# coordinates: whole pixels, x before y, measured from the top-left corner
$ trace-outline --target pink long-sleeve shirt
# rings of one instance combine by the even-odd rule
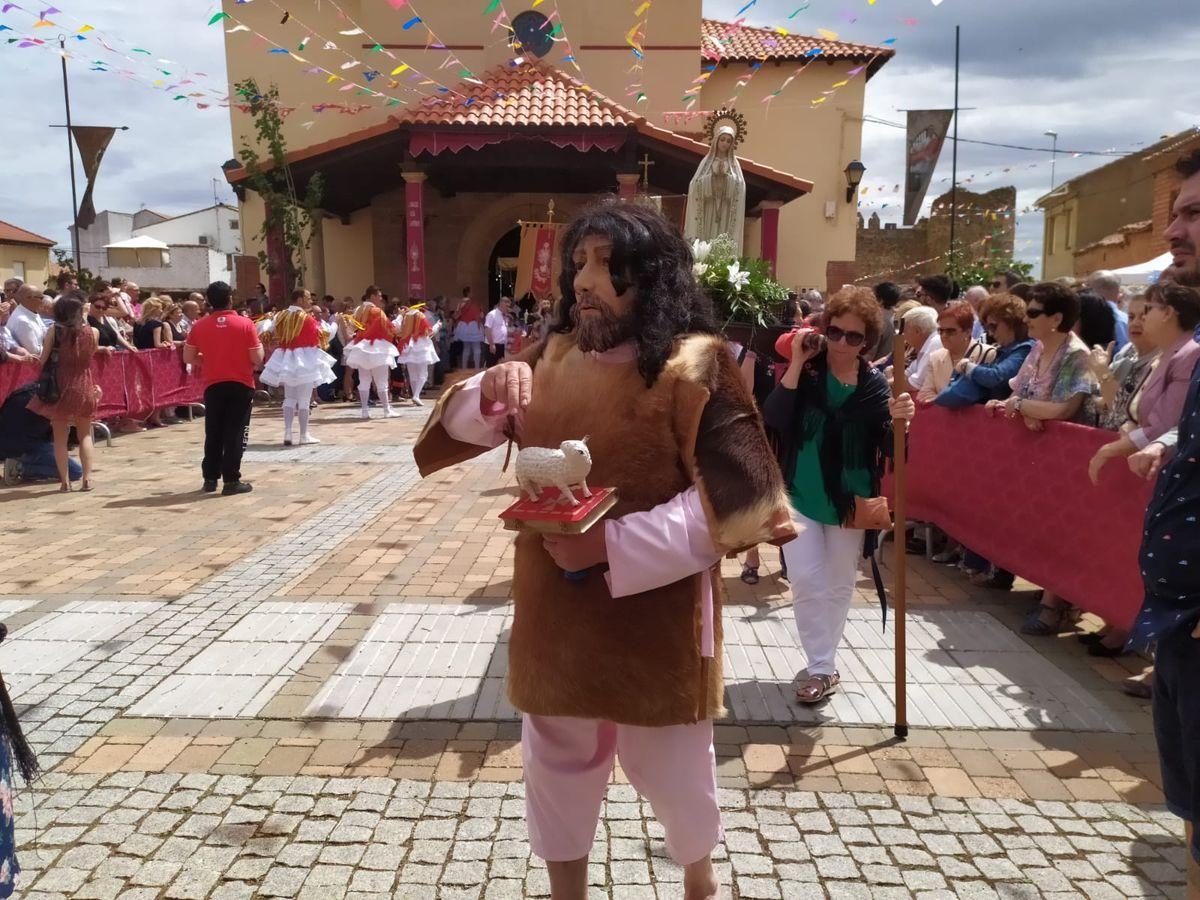
[[[1164,352],[1161,360],[1146,382],[1138,401],[1138,427],[1129,433],[1130,439],[1140,450],[1178,425],[1186,399],[1191,376],[1200,358],[1200,346],[1189,332]]]
[[[710,570],[722,557],[715,548],[697,489],[692,487],[650,510],[632,513],[604,522],[609,569],[605,576],[612,596],[618,598],[634,595],[699,574],[699,595],[702,616],[701,653],[708,658],[715,655],[714,608]],[[505,417],[503,404],[490,403],[481,395],[483,372],[466,381],[443,411],[442,424],[448,434],[456,440],[488,447],[499,446],[504,440]],[[634,346],[626,344],[595,356],[599,362],[625,362],[632,358]],[[519,434],[522,422],[518,415],[516,425]]]

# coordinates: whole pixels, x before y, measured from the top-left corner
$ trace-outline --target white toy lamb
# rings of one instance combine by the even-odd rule
[[[585,482],[592,465],[586,437],[582,440],[567,440],[562,442],[559,449],[536,447],[527,447],[520,450],[516,459],[515,472],[519,487],[524,495],[534,502],[539,502],[541,489],[550,486],[557,488],[561,494],[557,502],[566,502],[573,506],[580,505],[570,488],[579,485],[585,498],[592,496]]]

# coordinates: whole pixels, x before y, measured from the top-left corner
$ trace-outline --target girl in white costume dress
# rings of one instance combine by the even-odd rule
[[[313,444],[320,441],[308,431],[310,408],[314,389],[319,385],[333,381],[335,377],[332,367],[336,360],[325,351],[328,335],[312,315],[300,306],[291,306],[273,316],[270,332],[276,345],[261,374],[262,381],[270,385],[283,387],[284,445],[293,444],[293,422],[298,416],[300,427],[299,444]]]
[[[395,364],[399,354],[394,342],[395,332],[382,309],[367,300],[356,311],[354,318],[362,327],[347,346],[344,353],[344,364],[357,370],[362,419],[369,419],[369,407],[370,385],[374,384],[386,417],[398,416],[400,411],[391,409],[389,390],[389,369]]]
[[[399,362],[404,363],[407,368],[414,406],[424,406],[420,398],[421,392],[428,379],[430,367],[440,360],[435,348],[434,339],[440,326],[431,326],[425,315],[423,304],[408,308],[393,322],[398,332],[397,343],[400,348]]]

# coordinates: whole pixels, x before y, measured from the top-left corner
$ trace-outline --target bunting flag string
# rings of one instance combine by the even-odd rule
[[[750,64],[749,72],[735,82],[734,89],[723,105],[729,106],[735,103],[745,88],[764,67],[769,60],[772,51],[779,49],[780,45],[778,37],[765,37],[760,40],[764,48],[762,57]],[[784,83],[777,91],[767,95],[773,99],[793,79],[812,61],[809,57]],[[787,37],[791,33],[784,27],[774,27],[772,32],[781,37]],[[743,7],[742,12],[755,4],[750,3]]]
[[[654,0],[633,0],[637,5],[634,11],[634,24],[625,35],[625,42],[629,47],[634,57],[634,62],[628,71],[630,78],[626,88],[626,95],[633,98],[633,105],[648,102],[648,95],[644,81],[645,37],[648,25],[649,15]]]
[[[446,57],[435,71],[451,68],[461,79],[480,85],[484,84],[453,52],[416,8],[412,0],[387,0],[398,13],[402,7],[407,7],[407,11],[401,14],[408,16],[402,26],[402,30],[409,31],[419,26],[425,30],[426,37],[425,50],[445,50]],[[464,106],[471,106],[477,99],[445,86],[429,75],[413,79],[419,87],[434,86],[434,97],[441,103],[459,102]],[[492,96],[496,99],[504,99],[502,92],[493,91]],[[498,2],[493,5],[503,9],[503,2]],[[492,7],[490,0],[486,0],[488,7]]]
[[[579,64],[571,41],[566,31],[557,0],[553,0],[554,8],[551,15],[547,17],[548,33],[553,40],[564,44],[564,54],[559,62],[569,62],[578,74],[582,76],[583,71]],[[539,3],[535,2],[532,7],[536,8]]]
[[[316,63],[287,48],[274,39],[230,15],[229,20],[244,27],[260,41],[270,46],[269,53],[281,52],[304,66],[304,74],[324,76],[326,85],[330,86],[342,82],[336,90],[340,92],[356,91],[355,96],[365,96],[384,101],[386,106],[395,106],[409,103],[406,99],[389,95],[370,86],[373,81],[381,75],[380,71],[367,67],[362,74],[362,83],[342,74],[363,65],[361,61],[337,47],[336,43],[328,39],[293,15],[288,20],[299,26],[309,36],[306,41],[315,37],[324,42],[325,50],[335,50],[347,57],[347,61],[340,64],[337,71]],[[314,112],[321,112],[344,104],[313,103]],[[275,7],[280,8],[273,0],[269,0]]]
[[[797,68],[791,73],[788,76],[775,91],[768,93],[761,102],[766,105],[766,115],[769,115],[774,100],[798,77],[802,74],[813,61],[821,55],[819,52],[809,51],[805,58]]]
[[[864,72],[869,71],[870,66],[880,57],[881,52],[875,52],[867,62],[849,70],[843,79],[831,85],[830,89],[823,91],[821,97],[813,98],[810,102],[810,107],[815,108],[824,103],[830,98],[834,96],[853,79]],[[892,38],[883,43],[887,44],[894,43],[896,39]]]
[[[95,59],[88,61],[89,71],[112,72],[128,80],[141,81],[151,89],[170,94],[174,100],[189,100],[198,97],[210,97],[218,103],[226,103],[228,98],[224,85],[208,87],[201,91],[194,90],[184,94],[173,93],[186,86],[201,87],[204,82],[212,77],[203,72],[188,70],[181,75],[175,73],[178,64],[168,59],[154,59],[154,54],[143,48],[131,47],[128,53],[112,46],[98,32],[89,38],[88,34],[97,31],[94,26],[56,7],[50,7],[39,14],[13,3],[5,3],[0,12],[16,9],[36,20],[32,27],[45,20],[45,15],[52,15],[78,23],[75,33],[69,36],[79,47],[93,40],[107,53],[128,62],[133,68],[114,68],[105,60]],[[84,58],[70,51],[60,53],[59,48],[50,40],[34,37],[9,39],[8,43],[19,47],[44,47],[70,59]],[[148,67],[153,70],[153,75],[138,75],[138,69]],[[117,38],[111,39],[117,44],[126,43]],[[178,79],[169,84],[168,79]]]
[[[407,83],[402,83],[384,72],[395,67],[382,61],[379,66],[365,62],[330,38],[308,24],[275,0],[266,0],[276,9],[286,14],[280,25],[290,23],[299,27],[305,36],[299,43],[296,51],[289,50],[277,41],[251,28],[252,32],[278,49],[282,49],[298,62],[309,66],[304,71],[308,74],[326,74],[328,85],[344,79],[337,73],[362,68],[362,84],[347,80],[338,90],[345,91],[358,89],[364,95],[383,100],[386,105],[393,106],[410,103],[408,99],[390,95],[371,86],[376,79],[385,78],[389,91],[400,90],[423,97],[412,82],[428,76],[415,70]],[[392,63],[403,63],[368,35],[362,27],[345,13],[334,0],[328,0],[338,12],[341,19],[351,27],[339,31],[338,37],[355,37],[363,34]],[[300,55],[314,38],[321,43],[321,52],[336,52],[345,59],[336,65],[337,71],[311,62]]]

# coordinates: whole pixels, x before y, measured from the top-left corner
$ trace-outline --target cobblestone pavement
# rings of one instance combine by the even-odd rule
[[[278,410],[258,411],[245,469],[255,493],[230,499],[196,493],[200,423],[122,437],[100,453],[95,493],[58,495],[51,484],[3,489],[12,528],[0,580],[0,613],[10,628],[0,665],[49,774],[16,799],[23,898],[511,898],[547,894],[545,867],[530,857],[524,825],[518,719],[503,696],[511,575],[510,539],[495,519],[512,492],[496,453],[421,481],[410,456],[425,411],[406,409],[399,419],[362,422],[352,409],[332,405],[313,416],[321,446],[282,448]],[[843,690],[822,710],[799,709],[790,699],[792,679],[804,662],[789,625],[790,603],[774,549],[765,550],[762,582],[748,588],[727,561],[726,668],[729,717],[715,731],[726,836],[717,854],[726,897],[1182,897],[1185,859],[1179,822],[1164,812],[1147,704],[1122,695],[1118,683],[1145,661],[1090,659],[1072,638],[1026,639],[1014,630],[1032,600],[1029,584],[1003,595],[974,589],[952,570],[909,556],[911,737],[901,744],[890,736],[891,631],[882,633],[868,580],[861,580],[842,660]],[[617,768],[592,856],[593,894],[620,898],[681,897],[681,870],[665,856],[660,827]]]

